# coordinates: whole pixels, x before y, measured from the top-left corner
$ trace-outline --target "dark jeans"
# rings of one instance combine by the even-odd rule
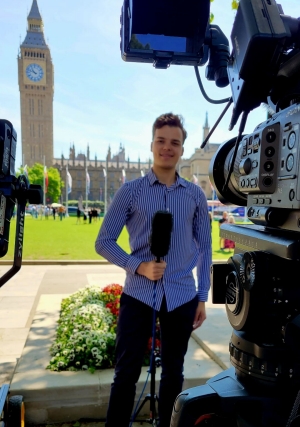
[[[121,299],[116,342],[116,364],[114,381],[111,387],[111,394],[107,414],[106,427],[128,427],[133,407],[136,388],[136,384],[140,376],[143,359],[149,338],[152,334],[153,308],[123,293]],[[165,297],[160,310],[157,314],[160,320],[161,336],[161,367],[162,371],[159,392],[158,414],[159,418],[159,427],[169,427],[174,401],[182,389],[183,379],[183,363],[192,329],[195,313],[198,303],[197,296],[194,299],[170,312],[167,312]]]

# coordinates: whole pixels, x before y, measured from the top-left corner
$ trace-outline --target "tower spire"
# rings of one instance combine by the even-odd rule
[[[208,122],[208,112],[206,112],[205,125],[204,123],[203,130],[203,141],[205,140],[210,130],[210,128]],[[204,149],[205,151],[209,151],[209,144],[207,144]]]
[[[21,47],[46,49],[47,45],[44,36],[44,26],[42,18],[38,7],[37,0],[33,0],[32,4],[31,9],[27,17],[28,27],[26,36],[24,41]]]
[[[206,114],[205,127],[208,128],[209,127],[208,122],[208,112],[206,112]]]
[[[37,0],[33,0],[32,6],[27,19],[33,19],[42,21],[42,18],[38,7]]]

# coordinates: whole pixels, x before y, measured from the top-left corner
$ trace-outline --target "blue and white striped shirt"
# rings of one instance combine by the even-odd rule
[[[124,184],[117,192],[105,217],[98,235],[95,246],[97,253],[112,263],[121,267],[127,271],[124,289],[125,293],[151,306],[153,305],[153,282],[144,276],[137,274],[136,271],[141,262],[146,262],[155,259],[150,250],[149,238],[151,231],[153,215],[160,210],[168,210],[173,216],[173,228],[171,236],[170,249],[167,255],[163,258],[167,264],[163,277],[157,281],[156,294],[156,307],[158,311],[165,294],[168,311],[172,311],[177,307],[191,300],[198,294],[199,301],[207,301],[210,284],[211,249],[211,234],[206,197],[201,189],[196,185],[185,180],[177,175],[175,183],[169,187],[159,182],[152,169],[147,175]],[[125,224],[128,231],[131,254],[127,254],[116,242]],[[198,293],[196,289],[194,277],[192,272],[197,264]]]

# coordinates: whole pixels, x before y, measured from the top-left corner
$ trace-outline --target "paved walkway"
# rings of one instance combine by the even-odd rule
[[[103,286],[113,283],[123,284],[125,274],[122,269],[105,263],[99,264],[53,264],[49,261],[48,265],[23,265],[19,273],[15,276],[0,289],[0,382],[11,382],[11,394],[22,394],[26,403],[26,423],[35,425],[59,422],[68,422],[84,418],[98,420],[104,419],[113,374],[112,370],[97,371],[94,375],[87,372],[67,372],[55,373],[45,369],[50,359],[49,348],[55,334],[56,322],[59,316],[60,302],[66,296],[89,284]],[[208,379],[230,366],[228,350],[231,328],[227,319],[224,306],[220,305],[215,306],[210,302],[207,302],[207,319],[201,328],[192,333],[185,364],[185,378],[184,389],[204,384]],[[137,388],[137,397],[142,389],[147,375],[147,368],[144,368]],[[11,267],[0,264],[0,277]],[[158,383],[159,368],[156,377]],[[145,394],[150,391],[146,388]]]

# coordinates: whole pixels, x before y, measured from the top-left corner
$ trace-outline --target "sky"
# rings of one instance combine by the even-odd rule
[[[202,97],[192,66],[172,66],[166,70],[155,69],[151,64],[128,63],[123,61],[120,54],[120,15],[122,0],[62,0],[37,0],[44,24],[44,34],[49,47],[54,65],[54,156],[59,158],[62,154],[68,159],[70,144],[75,144],[77,154],[85,152],[89,144],[91,158],[105,159],[109,145],[113,154],[117,153],[121,143],[125,147],[126,157],[133,161],[146,161],[151,157],[150,146],[152,125],[156,117],[163,113],[171,111],[184,117],[188,137],[185,143],[184,158],[189,158],[202,143],[204,123],[207,111],[209,124],[211,128],[224,108],[225,104],[218,105],[210,104]],[[16,169],[21,165],[21,142],[20,99],[17,69],[17,58],[19,47],[26,35],[28,14],[33,0],[14,0],[1,6],[0,21],[0,118],[11,121],[18,134]],[[218,25],[230,41],[230,35],[235,13],[231,8],[231,0],[214,0],[211,4],[211,11],[214,15],[213,24]],[[237,135],[238,125],[229,133],[228,128],[232,111],[229,109],[211,138],[210,143],[221,143]],[[199,69],[205,89],[210,98],[219,99],[231,96],[230,86],[222,89],[216,87],[214,82],[209,82],[205,77],[205,65]],[[267,113],[265,107],[259,107],[250,113],[245,131],[249,133],[253,131],[256,125],[264,121]],[[300,16],[300,0],[281,0],[284,13],[296,18]]]

